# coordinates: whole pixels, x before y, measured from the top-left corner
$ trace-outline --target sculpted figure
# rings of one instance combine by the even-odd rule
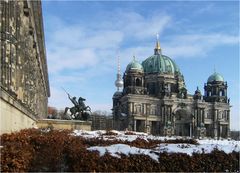
[[[74,105],[76,107],[78,107],[78,102],[76,101],[76,97],[72,97],[71,99],[70,94],[68,94],[68,97]]]
[[[64,119],[69,119],[69,118],[64,118],[65,117],[70,117],[70,120],[71,119],[86,120],[88,120],[91,112],[91,108],[89,106],[85,106],[85,105],[84,101],[87,100],[81,97],[79,97],[78,102],[76,97],[71,97],[69,93],[67,93],[68,95],[69,100],[73,103],[74,106],[70,108],[68,107],[65,108],[65,110],[63,118]],[[70,111],[70,116],[66,116],[68,111],[69,109]]]

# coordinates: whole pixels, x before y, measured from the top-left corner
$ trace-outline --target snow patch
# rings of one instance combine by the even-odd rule
[[[107,152],[112,156],[115,157],[120,158],[120,153],[125,155],[134,154],[141,154],[150,156],[153,160],[158,161],[159,156],[155,154],[152,150],[148,149],[143,149],[135,147],[132,147],[128,145],[122,144],[113,144],[115,145],[105,146],[96,146],[87,148],[87,150],[92,151],[99,151],[101,157],[102,156]]]
[[[168,137],[148,135],[146,133],[136,132],[132,132],[128,135],[124,134],[131,131],[118,131],[114,130],[110,131],[117,135],[102,135],[107,133],[105,130],[91,131],[75,130],[73,135],[77,136],[81,136],[85,138],[93,138],[100,139],[108,141],[113,140],[125,141],[132,142],[138,138],[142,139],[146,141],[151,140],[156,140],[163,141],[156,148],[152,149],[145,149],[133,147],[123,144],[117,144],[103,147],[99,146],[94,146],[87,149],[91,151],[95,150],[99,151],[101,156],[108,152],[115,157],[120,157],[120,153],[127,155],[130,154],[143,154],[148,155],[155,160],[158,160],[158,155],[154,153],[168,152],[169,153],[185,153],[191,156],[194,153],[211,153],[215,148],[226,153],[230,153],[234,151],[240,152],[240,141],[229,140],[225,139],[226,140],[203,139],[196,139],[199,145],[179,143],[177,144],[170,144],[164,143],[165,140],[188,139],[192,138],[185,138],[177,136]]]

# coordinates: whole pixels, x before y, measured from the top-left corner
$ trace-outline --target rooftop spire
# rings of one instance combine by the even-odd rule
[[[156,49],[161,49],[160,46],[159,38],[159,34],[157,32],[156,37]]]
[[[154,54],[157,55],[157,54],[161,54],[161,49],[159,39],[159,35],[157,32],[156,37],[156,46],[154,50]]]
[[[117,78],[115,82],[115,86],[117,87],[117,91],[119,91],[121,87],[122,89],[123,85],[123,81],[121,76],[120,67],[120,59],[118,54],[117,59],[118,63],[117,72]]]

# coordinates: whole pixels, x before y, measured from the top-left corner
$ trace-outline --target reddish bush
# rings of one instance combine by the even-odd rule
[[[3,146],[1,149],[1,172],[24,172],[29,170],[30,169],[30,165],[33,159],[35,152],[34,148],[31,144],[31,139],[28,135],[38,132],[37,130],[33,129],[31,130],[23,130],[18,133],[7,134],[3,134],[1,137],[1,146]]]
[[[164,143],[169,143],[176,144],[180,143],[191,144],[196,144],[194,145],[200,144],[194,139],[173,139],[167,140],[165,139]]]
[[[114,132],[109,129],[108,129],[105,131],[107,132],[102,135],[106,135],[113,136],[111,135],[115,136],[118,135],[118,134]]]
[[[158,144],[163,142],[168,143],[195,143],[195,140],[170,140],[166,141],[150,140],[147,141],[143,139],[139,138],[131,142],[116,140],[106,141],[102,139],[89,139],[78,136],[72,136],[70,131],[54,131],[30,129],[28,130],[23,130],[17,133],[5,134],[1,136],[1,164],[1,172],[26,172],[31,171],[36,172],[38,171],[45,172],[49,171],[54,172],[62,172],[66,171],[71,172],[134,172],[174,172],[178,171],[187,172],[191,172],[195,171],[202,172],[213,172],[220,171],[222,172],[227,170],[233,172],[239,171],[239,153],[234,152],[227,154],[222,151],[216,150],[208,154],[194,154],[190,156],[186,154],[176,153],[160,153],[159,162],[152,160],[148,155],[128,155],[120,154],[121,158],[117,158],[112,156],[108,153],[101,157],[97,151],[88,151],[86,147],[93,146],[102,146],[122,143],[141,148],[149,148],[154,147]]]
[[[126,135],[135,135],[137,134],[131,131],[127,131],[123,133]]]

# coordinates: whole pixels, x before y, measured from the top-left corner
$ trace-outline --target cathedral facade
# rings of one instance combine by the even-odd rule
[[[123,81],[121,77],[120,70],[118,70],[117,79],[115,83],[118,89],[113,96],[113,119],[114,129],[121,130],[127,129],[140,132],[144,132],[157,135],[201,137],[222,138],[228,138],[230,134],[230,109],[229,100],[227,96],[227,82],[225,82],[223,76],[215,72],[211,75],[209,77],[204,85],[204,94],[202,95],[198,87],[193,95],[188,94],[183,75],[175,62],[169,57],[163,54],[158,39],[157,40],[153,55],[149,57],[141,63],[137,62],[135,58],[127,66],[123,76]],[[123,91],[120,91],[121,87],[123,87]]]
[[[41,1],[19,0],[0,0],[0,36],[1,41],[0,54],[0,68],[1,76],[0,84],[1,90],[0,99],[1,107],[0,111],[1,121],[1,133],[11,132],[20,129],[34,127],[37,119],[47,115],[47,110],[48,98],[50,95],[47,67],[45,47],[44,41],[43,22],[42,16]]]

